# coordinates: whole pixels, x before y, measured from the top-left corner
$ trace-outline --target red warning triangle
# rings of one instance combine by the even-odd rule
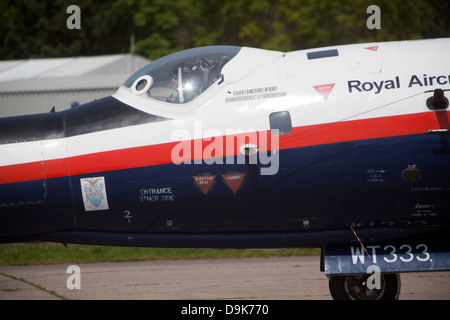
[[[335,83],[330,83],[332,84],[326,84],[313,86],[316,91],[325,99],[323,100],[327,100],[330,94],[334,87]]]
[[[375,46],[374,46],[363,48],[366,49],[374,51],[378,51],[377,50],[379,46],[377,45]]]
[[[224,174],[222,176],[224,180],[233,192],[236,194],[238,190],[244,179],[245,174]]]
[[[214,181],[216,176],[215,175],[211,175],[209,176],[193,176],[194,180],[197,184],[200,189],[204,194],[205,195],[208,193]]]

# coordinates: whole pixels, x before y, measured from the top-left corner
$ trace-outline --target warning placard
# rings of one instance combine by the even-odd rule
[[[195,181],[197,185],[203,193],[205,195],[208,193],[212,186],[214,182],[216,176],[214,175],[209,175],[205,176],[193,176],[194,180]]]
[[[323,98],[326,101],[328,98],[335,85],[335,83],[331,83],[329,84],[325,84],[313,86],[313,87]]]
[[[235,195],[244,180],[245,174],[224,174],[222,176],[227,185],[228,185],[233,192]]]
[[[378,45],[374,46],[366,47],[364,49],[375,51],[379,50],[378,49]]]

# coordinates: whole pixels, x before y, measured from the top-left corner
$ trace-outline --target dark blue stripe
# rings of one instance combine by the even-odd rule
[[[167,119],[146,113],[131,107],[110,96],[59,112],[51,112],[43,114],[36,114],[12,117],[0,118],[0,144],[14,143],[52,139],[67,137],[100,131],[167,120]]]
[[[313,52],[308,52],[307,54],[308,60],[324,58],[330,57],[339,56],[338,50],[336,49],[332,49],[330,50],[325,50]]]

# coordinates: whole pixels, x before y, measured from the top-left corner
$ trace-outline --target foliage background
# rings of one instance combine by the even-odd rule
[[[153,60],[172,52],[188,48],[209,45],[232,45],[247,46],[284,51],[351,43],[445,37],[450,36],[450,1],[434,0],[359,0],[347,1],[325,0],[151,0],[66,0],[44,1],[40,0],[0,0],[0,29],[1,35],[0,60],[124,53],[130,51],[130,36],[135,35],[135,52]],[[366,26],[367,15],[366,10],[370,4],[377,4],[381,10],[381,29],[369,30]],[[78,5],[81,10],[81,30],[69,30],[66,26],[66,21],[70,15],[65,11],[70,4]]]

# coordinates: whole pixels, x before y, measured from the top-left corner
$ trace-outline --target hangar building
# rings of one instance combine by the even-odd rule
[[[49,112],[54,107],[57,112],[71,107],[72,103],[82,104],[113,94],[118,88],[131,74],[151,61],[132,53],[101,56],[58,58],[0,61],[0,117]]]

